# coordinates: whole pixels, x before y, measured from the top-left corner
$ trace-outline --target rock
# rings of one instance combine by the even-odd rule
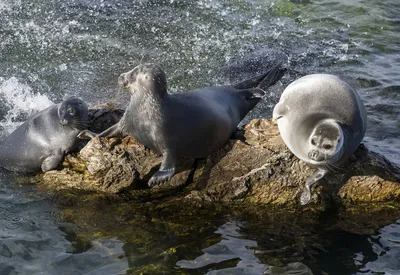
[[[102,138],[93,138],[78,154],[66,156],[63,164],[64,168],[62,171],[55,170],[47,172],[43,175],[43,183],[56,189],[76,188],[89,191],[98,191],[110,193],[117,193],[129,187],[138,188],[143,188],[150,177],[157,170],[161,163],[161,156],[157,155],[129,136],[122,139],[112,138],[108,139]],[[181,165],[173,179],[166,186],[177,186],[186,182],[190,173],[193,160],[181,161]]]
[[[130,137],[119,139],[94,138],[79,153],[66,156],[62,170],[46,172],[41,178],[40,184],[59,190],[71,188],[112,193],[126,191],[136,198],[149,193],[154,194],[168,190],[175,190],[173,194],[192,199],[207,201],[240,201],[255,204],[297,205],[306,179],[314,172],[314,168],[297,159],[287,148],[280,137],[277,126],[267,119],[253,120],[234,135],[223,148],[206,159],[196,161],[188,159],[183,160],[178,164],[177,172],[168,183],[159,188],[144,190],[147,181],[158,168],[161,162],[161,158]],[[369,151],[363,145],[356,151],[357,161],[329,174],[314,187],[312,201],[317,202],[346,204],[371,202],[398,201],[400,197],[400,169],[379,154]],[[91,114],[93,129],[103,130],[115,123],[124,112],[106,104],[106,108],[92,109]]]
[[[111,102],[101,104],[89,107],[89,116],[88,118],[90,122],[89,125],[89,130],[93,131],[98,133],[104,130],[118,122],[122,116],[125,110],[117,109],[115,104]]]
[[[213,155],[209,158],[197,183],[201,191],[193,191],[186,197],[208,200],[221,200],[226,201],[239,200],[254,203],[267,203],[279,205],[297,203],[306,179],[314,172],[313,168],[297,158],[288,150],[280,136],[277,128],[269,119],[251,120],[251,122],[236,137],[228,142],[224,149]],[[332,201],[344,203],[390,201],[400,199],[399,168],[392,164],[382,156],[373,152],[369,152],[362,144],[356,153],[357,161],[349,164],[336,172],[329,174],[314,187],[313,196],[313,201]],[[242,194],[238,198],[237,193]]]

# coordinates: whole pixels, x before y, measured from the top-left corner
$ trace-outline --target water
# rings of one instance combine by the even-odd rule
[[[375,0],[305,1],[295,0],[236,0],[232,1],[182,0],[157,1],[93,0],[40,1],[0,0],[0,139],[2,139],[30,115],[67,96],[78,95],[90,104],[114,100],[124,105],[127,95],[119,92],[116,84],[118,75],[142,61],[156,62],[162,65],[167,74],[171,93],[241,80],[247,73],[227,76],[225,69],[235,58],[257,56],[266,60],[287,56],[288,73],[247,118],[269,117],[285,86],[296,78],[308,73],[323,72],[338,74],[346,77],[356,85],[368,111],[368,127],[365,142],[369,148],[382,153],[395,163],[400,164],[400,119],[400,3],[396,0],[379,1]],[[75,249],[76,237],[67,232],[75,232],[70,219],[59,219],[58,215],[47,215],[66,207],[52,204],[33,187],[16,184],[14,179],[3,175],[0,184],[1,191],[0,202],[3,210],[1,215],[0,264],[1,274],[67,274],[68,269],[75,270],[74,274],[118,274],[131,273],[148,263],[167,270],[166,274],[173,272],[200,274],[279,274],[312,274],[400,274],[399,223],[395,221],[398,217],[387,220],[369,232],[350,232],[345,228],[322,228],[308,234],[319,244],[317,249],[289,249],[291,257],[284,250],[303,238],[293,232],[288,236],[274,235],[268,230],[261,230],[269,224],[254,224],[247,218],[237,218],[226,211],[217,218],[202,216],[209,227],[199,235],[200,240],[172,234],[167,241],[154,232],[151,240],[135,243],[116,231],[113,236],[93,238],[87,242],[86,248]],[[170,260],[160,260],[160,255],[146,252],[149,247],[156,251],[172,249],[180,243],[193,243]],[[111,220],[114,227],[128,228],[128,220]],[[102,212],[105,206],[101,204],[88,207],[90,213]],[[91,225],[76,222],[80,230],[90,232]],[[141,213],[147,217],[151,211],[147,209]],[[195,216],[180,224],[190,223]],[[76,211],[81,214],[82,208],[76,207]]]

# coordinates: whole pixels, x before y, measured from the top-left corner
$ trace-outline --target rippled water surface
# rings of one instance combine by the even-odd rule
[[[124,105],[128,96],[118,91],[116,80],[119,74],[144,61],[160,63],[166,71],[171,92],[179,92],[205,86],[239,81],[261,71],[278,59],[288,64],[288,73],[247,118],[268,117],[285,86],[296,78],[309,73],[324,72],[342,75],[355,85],[365,103],[368,114],[368,128],[365,139],[366,145],[400,165],[400,2],[396,0],[320,0],[235,0],[231,1],[181,0],[158,1],[94,0],[39,1],[0,0],[0,140],[7,135],[29,116],[68,95],[78,95],[90,104],[114,100]],[[220,216],[201,216],[207,226],[200,231],[195,221],[190,236],[181,236],[177,233],[161,237],[156,229],[150,240],[130,241],[121,232],[102,237],[93,237],[82,241],[75,234],[99,229],[92,224],[74,223],[64,214],[63,207],[50,201],[34,187],[20,184],[15,179],[4,174],[0,178],[0,274],[132,274],[146,265],[161,268],[165,273],[222,274],[400,274],[400,224],[394,220],[382,222],[379,228],[361,234],[339,227],[317,226],[305,237],[301,231],[272,235],[269,223],[252,222],[250,218],[233,216],[222,210]],[[148,209],[138,213],[130,222],[105,210],[107,203],[89,206],[92,212],[104,212],[104,219],[115,226],[139,232],[145,224],[150,227]],[[176,226],[190,224],[195,215],[176,222]],[[178,251],[172,259],[165,251]],[[169,223],[170,214],[160,220]],[[304,247],[297,244],[308,239]]]

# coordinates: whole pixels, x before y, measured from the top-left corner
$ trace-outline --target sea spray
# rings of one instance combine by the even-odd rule
[[[0,119],[0,125],[7,133],[11,133],[13,131],[29,117],[53,104],[54,104],[47,96],[40,93],[32,91],[32,88],[26,84],[22,83],[15,77],[11,77],[7,79],[0,78],[0,102],[8,109],[6,114]]]

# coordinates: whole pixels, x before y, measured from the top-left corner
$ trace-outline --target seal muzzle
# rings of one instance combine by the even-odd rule
[[[309,158],[315,161],[322,161],[324,159],[322,154],[320,154],[320,152],[318,150],[314,149],[309,151],[308,156]]]

